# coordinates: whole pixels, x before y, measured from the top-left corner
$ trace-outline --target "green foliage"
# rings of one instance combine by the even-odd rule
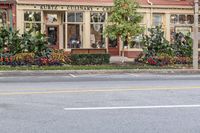
[[[74,65],[98,65],[105,64],[109,64],[110,59],[110,55],[108,54],[73,54],[70,56],[71,64]]]
[[[162,65],[177,64],[184,64],[191,63],[192,61],[192,37],[191,39],[190,35],[184,35],[181,33],[176,33],[173,38],[174,40],[172,44],[168,44],[170,43],[164,38],[164,33],[161,26],[157,26],[157,27],[149,29],[150,34],[148,35],[143,36],[143,42],[145,46],[143,49],[145,55],[146,56],[142,57],[143,61],[149,64],[154,65],[159,65],[164,66]]]
[[[110,37],[112,39],[116,39],[119,37],[121,37],[124,42],[128,37],[130,37],[135,36],[143,32],[143,28],[139,25],[139,21],[140,23],[142,19],[142,16],[137,12],[136,11],[138,7],[138,3],[134,0],[114,0],[114,6],[111,11],[111,16],[108,17],[108,19],[106,27],[104,33],[105,35]]]
[[[192,57],[192,51],[193,53],[192,46],[193,42],[191,37],[189,36],[191,35],[185,35],[181,33],[176,33],[173,38],[174,40],[174,41],[171,46],[172,46],[174,53],[175,56],[188,57]]]
[[[32,31],[31,29],[30,31],[26,32],[21,36],[23,36],[22,43],[23,52],[36,53],[34,54],[38,57],[49,57],[52,51],[48,46],[48,44],[47,40],[46,35],[39,32],[37,34],[33,35],[32,34],[31,35]]]
[[[0,51],[3,51],[4,47],[6,47],[8,43],[9,34],[10,32],[4,27],[0,27]]]
[[[0,32],[0,52],[3,52],[5,47],[6,48],[7,48],[9,52],[10,53],[14,55],[18,53],[22,53],[26,52],[31,53],[35,53],[36,56],[41,57],[49,57],[52,51],[48,46],[48,44],[47,40],[46,35],[39,32],[35,35],[34,36],[30,33],[33,31],[26,32],[22,35],[19,34],[19,31],[10,31],[6,28],[5,27],[1,27]]]
[[[164,31],[162,30],[162,26],[157,26],[154,28],[149,29],[149,35],[144,35],[143,38],[143,42],[144,46],[143,50],[145,54],[146,58],[147,57],[159,56],[159,54],[163,53],[171,55],[173,54],[171,46],[170,46],[168,41],[165,39],[164,35]]]

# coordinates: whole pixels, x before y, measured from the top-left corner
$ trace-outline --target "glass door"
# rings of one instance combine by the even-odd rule
[[[58,43],[59,45],[58,32],[58,26],[47,26],[47,32],[48,42],[50,46],[50,47],[58,49],[59,47]]]

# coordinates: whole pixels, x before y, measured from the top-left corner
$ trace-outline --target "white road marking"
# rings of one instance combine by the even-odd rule
[[[69,74],[71,77],[75,78],[78,77],[72,74]]]
[[[129,109],[155,109],[170,108],[200,108],[200,104],[195,104],[197,105],[169,105],[153,106],[129,106],[113,107],[93,107],[77,108],[64,108],[64,110],[69,111],[74,111],[89,110],[120,110],[124,109],[122,110]]]

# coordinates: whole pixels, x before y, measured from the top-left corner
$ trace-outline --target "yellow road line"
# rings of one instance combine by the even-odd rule
[[[200,89],[200,86],[190,86],[186,87],[143,87],[139,88],[133,87],[121,89],[98,89],[94,90],[96,89],[80,90],[67,90],[51,91],[39,91],[23,92],[4,92],[0,93],[0,96],[4,96],[17,95],[27,95],[44,94],[52,94],[69,93],[90,93],[107,92],[119,92],[136,91],[145,91],[162,90],[187,90],[196,89]],[[29,91],[28,89],[27,91]]]

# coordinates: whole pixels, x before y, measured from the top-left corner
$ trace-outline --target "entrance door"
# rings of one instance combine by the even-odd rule
[[[50,47],[57,49],[59,49],[59,41],[58,37],[59,39],[58,32],[58,26],[47,26],[47,32],[48,42],[50,45]]]
[[[111,40],[112,39],[108,39],[108,51],[111,56],[119,56],[119,41],[118,43],[117,39]]]

